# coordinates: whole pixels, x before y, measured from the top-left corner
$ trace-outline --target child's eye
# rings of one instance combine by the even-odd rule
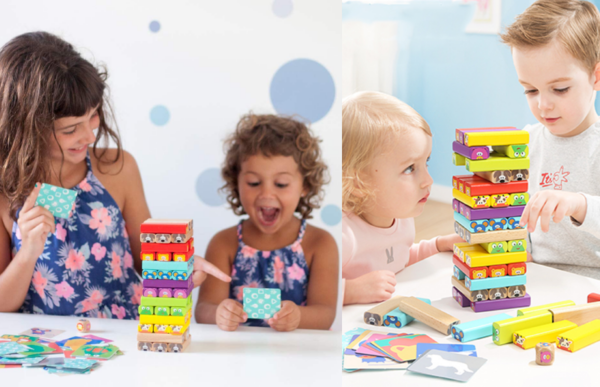
[[[73,134],[76,130],[77,129],[76,126],[73,130],[66,132],[68,131],[64,131],[63,134],[68,135],[69,135]]]
[[[570,87],[565,87],[567,88],[559,89],[554,89],[554,91],[561,94],[566,92],[568,91]]]
[[[248,182],[247,184],[251,187],[256,187],[261,183],[257,182]]]
[[[414,165],[412,165],[410,166],[403,171],[403,174],[409,174],[413,172],[414,172],[415,168],[414,169]]]
[[[278,183],[274,184],[279,188],[285,188],[289,185],[288,184]]]
[[[524,93],[525,95],[530,94],[536,93],[538,91],[534,89],[529,89],[531,90],[525,90]]]

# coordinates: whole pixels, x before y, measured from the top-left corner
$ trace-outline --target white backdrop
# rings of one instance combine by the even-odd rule
[[[223,159],[222,141],[234,128],[240,116],[251,110],[256,113],[298,113],[313,122],[311,128],[322,140],[323,155],[330,169],[331,182],[327,187],[322,209],[316,212],[311,223],[331,232],[341,246],[341,92],[341,2],[337,0],[302,0],[175,1],[139,0],[45,1],[3,0],[0,15],[0,45],[25,32],[43,30],[56,34],[71,43],[93,63],[104,63],[108,68],[112,102],[125,149],[135,157],[141,170],[147,200],[153,217],[194,218],[196,251],[203,256],[208,241],[218,231],[239,221],[215,191],[222,184],[217,172]],[[337,319],[333,329],[341,328]]]

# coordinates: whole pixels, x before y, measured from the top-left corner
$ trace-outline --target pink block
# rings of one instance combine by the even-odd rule
[[[155,288],[144,288],[143,292],[143,296],[148,297],[157,297],[157,289]]]
[[[158,293],[159,295],[159,297],[171,298],[173,294],[173,292],[171,288],[160,288]]]
[[[189,294],[189,293],[188,289],[175,289],[174,293],[173,294],[173,298],[187,298]]]

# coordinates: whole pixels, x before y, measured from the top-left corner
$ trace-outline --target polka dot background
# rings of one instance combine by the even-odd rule
[[[220,206],[226,203],[225,194],[218,193],[219,188],[223,186],[224,182],[220,174],[220,169],[216,168],[210,168],[201,172],[196,181],[196,193],[201,202],[209,206]]]
[[[277,16],[281,18],[285,18],[291,15],[291,14],[293,10],[293,1],[291,0],[274,0],[272,6],[273,13]]]
[[[163,126],[167,124],[169,122],[170,116],[169,110],[164,106],[160,105],[153,107],[150,112],[150,118],[153,124],[157,126]]]
[[[155,32],[155,33],[159,31],[161,27],[160,23],[157,21],[151,21],[149,27],[150,31]]]

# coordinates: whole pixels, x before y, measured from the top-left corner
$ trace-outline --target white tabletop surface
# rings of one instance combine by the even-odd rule
[[[300,330],[282,333],[269,328],[241,327],[236,332],[224,332],[213,325],[195,324],[190,325],[192,342],[184,353],[159,353],[137,351],[137,321],[90,319],[92,328],[89,333],[109,339],[124,352],[124,356],[118,356],[101,364],[99,368],[87,375],[51,375],[39,368],[0,369],[0,386],[104,386],[153,386],[160,385],[178,387],[195,385],[200,386],[261,386],[278,384],[288,386],[338,386],[342,384],[339,374],[341,333],[336,331]],[[0,334],[18,334],[32,327],[63,329],[67,331],[53,339],[59,340],[80,334],[76,329],[77,317],[70,317],[0,313]]]
[[[554,364],[550,366],[538,366],[535,362],[535,349],[524,350],[512,344],[497,346],[489,337],[465,343],[476,345],[478,357],[488,359],[482,368],[472,377],[468,383],[475,386],[490,386],[501,385],[507,387],[526,385],[565,386],[590,386],[599,384],[597,375],[600,370],[600,342],[573,353],[557,349]],[[475,313],[469,308],[462,308],[453,298],[451,280],[453,266],[451,253],[440,253],[409,267],[397,274],[396,295],[412,296],[428,298],[432,301],[432,305],[465,322],[501,313],[516,316],[516,309],[488,312]],[[530,294],[533,306],[566,300],[571,300],[578,304],[586,303],[588,293],[600,293],[600,281],[528,262],[526,291]],[[351,373],[342,372],[343,386],[417,386],[450,385],[456,381],[431,377],[402,370],[383,370],[379,371],[359,371]],[[460,344],[456,339],[444,335],[417,321],[399,329],[371,326],[363,322],[363,314],[373,305],[351,305],[343,308],[342,324],[344,332],[357,327],[386,332],[406,332],[427,334],[439,343]]]

